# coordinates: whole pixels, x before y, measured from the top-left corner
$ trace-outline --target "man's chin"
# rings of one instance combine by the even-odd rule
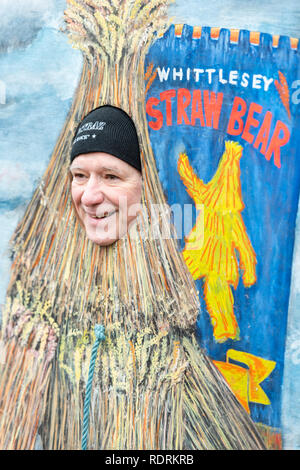
[[[107,227],[106,231],[99,227],[92,227],[85,223],[85,229],[87,238],[94,243],[100,246],[108,246],[113,244],[117,241],[125,236],[128,232],[128,227],[125,223],[123,224],[119,224],[116,226]]]
[[[112,238],[106,237],[108,238],[95,237],[87,235],[87,238],[92,242],[99,246],[109,246],[115,243],[118,239],[119,238]]]
[[[86,230],[86,235],[89,240],[99,246],[108,246],[114,244],[119,238],[117,235],[108,233],[95,233],[95,231],[92,231]]]

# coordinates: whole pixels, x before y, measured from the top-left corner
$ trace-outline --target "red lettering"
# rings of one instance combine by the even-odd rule
[[[157,98],[152,97],[147,100],[146,107],[146,111],[149,116],[153,117],[157,120],[155,121],[149,121],[149,126],[154,130],[158,130],[162,127],[163,123],[163,114],[158,110],[154,108],[153,107],[153,106],[157,106],[160,104],[160,100]]]
[[[201,90],[195,90],[193,93],[192,101],[191,120],[191,125],[195,126],[196,120],[196,119],[200,119],[201,126],[205,126],[203,111],[202,104],[202,99]]]
[[[269,161],[274,153],[274,164],[279,168],[281,167],[280,154],[280,148],[288,142],[290,138],[290,132],[288,128],[282,121],[278,120],[268,148],[266,152],[265,157]],[[280,136],[281,133],[281,138]]]
[[[252,102],[250,105],[248,114],[244,129],[242,136],[242,138],[251,144],[254,140],[254,136],[250,133],[250,128],[253,127],[257,128],[259,125],[259,121],[253,117],[254,113],[259,113],[259,115],[262,111],[262,106],[256,103]]]
[[[269,111],[267,111],[262,124],[260,128],[253,146],[257,150],[260,144],[261,146],[260,153],[264,155],[265,155],[267,148],[269,137],[272,119],[272,113]]]
[[[235,97],[228,125],[227,132],[228,134],[233,135],[238,135],[242,132],[243,128],[243,121],[241,118],[245,115],[247,108],[247,106],[246,101],[239,97]],[[238,123],[238,127],[236,130],[235,125],[236,121]]]
[[[172,98],[176,96],[176,91],[175,89],[171,89],[160,93],[160,98],[161,102],[164,101],[166,101],[166,124],[169,126],[173,125],[172,124]]]
[[[204,107],[206,120],[206,124],[209,128],[213,125],[214,130],[218,128],[220,115],[223,101],[223,93],[219,93],[216,95],[213,91],[210,94],[208,90],[204,90],[203,94],[204,100]]]
[[[191,94],[189,90],[184,88],[179,88],[177,94],[177,125],[182,124],[182,120],[183,118],[185,124],[189,125],[190,123],[187,115],[185,109],[189,106],[191,99]]]

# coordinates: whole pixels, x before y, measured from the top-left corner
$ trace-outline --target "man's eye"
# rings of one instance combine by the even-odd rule
[[[105,177],[106,179],[111,180],[117,180],[118,178],[119,177],[113,174],[106,174]]]
[[[81,180],[80,181],[86,178],[86,175],[85,175],[81,173],[74,173],[73,175],[73,179],[77,180]]]

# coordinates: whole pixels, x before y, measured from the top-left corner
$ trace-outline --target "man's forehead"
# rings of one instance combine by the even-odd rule
[[[82,154],[76,157],[71,164],[70,168],[73,169],[77,168],[81,168],[91,166],[96,167],[100,169],[110,170],[114,170],[119,171],[131,166],[127,164],[127,163],[112,155],[99,152],[94,153]]]

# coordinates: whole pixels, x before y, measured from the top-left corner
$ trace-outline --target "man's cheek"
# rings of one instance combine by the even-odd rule
[[[75,206],[77,211],[78,211],[78,207],[80,199],[80,194],[79,196],[78,190],[77,192],[75,188],[74,190],[72,186],[71,195],[71,197],[74,208]]]
[[[141,211],[142,206],[141,202],[139,202],[132,204],[128,209],[128,220],[131,221],[135,219]]]

